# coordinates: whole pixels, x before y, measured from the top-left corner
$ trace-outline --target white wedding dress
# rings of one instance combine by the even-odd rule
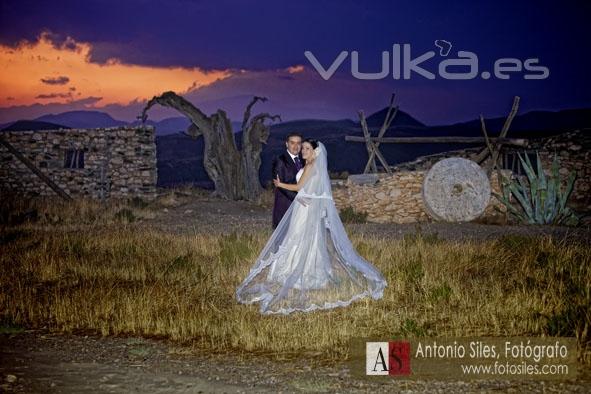
[[[300,179],[303,173],[304,169],[302,168],[301,168],[296,175],[296,183],[299,182]]]
[[[316,158],[309,169],[309,176],[261,252],[246,278],[236,290],[236,298],[241,303],[248,304],[260,302],[260,312],[264,314],[288,314],[295,311],[309,311],[346,306],[358,299],[369,296],[376,300],[382,298],[387,282],[380,272],[356,252],[347,235],[333,200],[327,166],[326,149],[321,142],[315,150]],[[298,182],[304,169],[295,176]]]

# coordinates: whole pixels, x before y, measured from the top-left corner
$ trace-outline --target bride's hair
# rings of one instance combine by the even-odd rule
[[[315,139],[311,138],[307,138],[302,142],[306,142],[310,143],[314,150],[315,149],[318,147],[318,141]]]

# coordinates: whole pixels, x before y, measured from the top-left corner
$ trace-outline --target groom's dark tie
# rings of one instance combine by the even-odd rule
[[[294,158],[297,170],[298,172],[302,167],[301,162],[298,156],[297,156]]]

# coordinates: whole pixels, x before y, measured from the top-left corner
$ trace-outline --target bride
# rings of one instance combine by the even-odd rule
[[[274,181],[275,186],[297,191],[297,195],[261,252],[250,272],[236,291],[236,298],[241,303],[248,304],[260,302],[260,312],[264,314],[288,314],[295,311],[308,311],[346,306],[358,299],[370,296],[374,299],[381,299],[387,282],[376,268],[357,253],[348,238],[333,201],[327,166],[327,152],[323,143],[307,138],[302,145],[302,155],[307,164],[296,174],[297,184],[282,183],[278,178]]]

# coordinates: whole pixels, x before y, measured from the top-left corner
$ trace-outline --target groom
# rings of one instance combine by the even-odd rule
[[[302,135],[296,132],[292,132],[287,135],[285,144],[287,150],[274,158],[272,166],[272,175],[274,180],[278,177],[283,183],[296,184],[296,174],[306,163],[300,155],[302,140]],[[273,229],[275,229],[283,217],[285,213],[296,196],[297,192],[291,191],[281,188],[275,188],[275,194],[273,212]]]

